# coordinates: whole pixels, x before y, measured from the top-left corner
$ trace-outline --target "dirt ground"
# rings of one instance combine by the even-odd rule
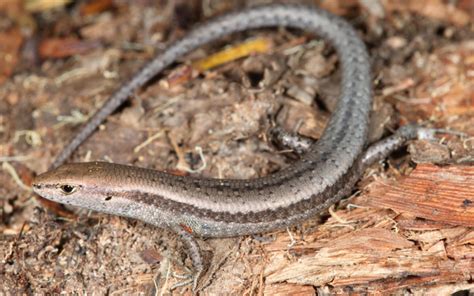
[[[328,213],[289,229],[257,236],[200,241],[203,248],[213,254],[202,295],[330,295],[334,294],[467,295],[474,292],[474,3],[470,0],[447,1],[336,0],[332,1],[292,1],[319,6],[350,21],[369,49],[372,64],[374,97],[370,142],[381,138],[409,122],[449,130],[435,141],[415,141],[383,162],[372,166],[354,189],[354,194],[330,209]],[[232,10],[273,1],[162,0],[32,1],[0,1],[0,243],[0,295],[79,293],[122,295],[127,294],[191,294],[190,285],[179,286],[191,265],[180,243],[173,234],[137,221],[74,209],[65,210],[35,197],[30,190],[31,179],[46,170],[60,150],[117,87],[171,42],[183,36],[198,23]],[[339,91],[338,58],[327,42],[301,31],[279,28],[239,33],[203,47],[179,61],[139,91],[113,115],[74,153],[71,161],[103,160],[157,169],[183,175],[244,179],[268,175],[290,164],[299,156],[273,144],[268,132],[274,125],[317,141],[332,110]],[[211,66],[201,66],[214,54],[230,48],[247,48],[257,40],[269,48]]]

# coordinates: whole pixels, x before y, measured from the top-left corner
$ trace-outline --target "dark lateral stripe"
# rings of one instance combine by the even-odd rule
[[[127,198],[171,212],[180,213],[184,215],[188,215],[220,222],[255,223],[271,222],[277,219],[284,219],[306,211],[311,208],[314,208],[323,205],[326,200],[331,198],[336,195],[347,195],[357,179],[352,169],[334,184],[320,194],[312,196],[311,199],[303,200],[285,208],[278,208],[257,212],[237,213],[221,212],[217,212],[207,209],[203,209],[192,205],[171,200],[159,195],[138,191],[120,192],[119,196]]]

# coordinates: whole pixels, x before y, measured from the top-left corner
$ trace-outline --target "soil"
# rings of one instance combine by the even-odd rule
[[[372,61],[374,99],[370,139],[372,143],[404,124],[413,123],[450,130],[436,141],[419,140],[370,168],[349,197],[319,217],[289,229],[255,236],[201,241],[202,247],[212,255],[211,266],[203,283],[203,295],[239,294],[244,295],[415,294],[449,295],[461,291],[474,293],[474,177],[474,44],[473,5],[471,1],[338,1],[291,1],[323,7],[353,24],[368,48]],[[182,285],[191,265],[181,244],[173,234],[138,221],[98,213],[63,208],[35,197],[30,188],[32,177],[46,170],[67,141],[116,89],[157,53],[201,22],[242,7],[277,1],[108,1],[79,1],[53,8],[38,0],[39,8],[23,6],[23,1],[8,1],[0,6],[0,47],[0,122],[0,294],[57,294],[61,293],[128,294],[191,294],[190,285]],[[317,141],[335,105],[339,90],[339,67],[336,53],[326,41],[297,30],[280,28],[248,31],[230,36],[192,52],[138,91],[75,152],[71,161],[103,160],[162,170],[175,174],[244,179],[267,175],[291,164],[298,155],[274,144],[268,131],[275,126]],[[266,53],[252,54],[203,71],[193,68],[193,63],[220,51],[262,37],[272,45]]]

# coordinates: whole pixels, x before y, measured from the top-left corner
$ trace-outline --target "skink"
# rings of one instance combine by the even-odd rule
[[[371,103],[371,76],[368,56],[365,46],[351,26],[340,18],[318,9],[301,6],[281,5],[272,5],[252,8],[220,17],[197,28],[156,57],[115,93],[109,99],[97,112],[56,159],[50,171],[40,175],[34,180],[34,191],[46,198],[60,203],[141,220],[154,225],[171,229],[179,233],[185,240],[197,269],[202,268],[197,247],[190,234],[205,237],[226,237],[260,233],[296,224],[326,209],[349,193],[367,165],[400,146],[408,139],[415,137],[417,129],[409,126],[385,141],[383,145],[374,146],[365,153]],[[249,180],[219,179],[174,176],[163,172],[131,166],[100,162],[66,164],[62,165],[71,154],[97,127],[103,120],[127,99],[130,94],[179,58],[202,45],[234,32],[272,26],[283,26],[301,29],[318,35],[329,41],[338,53],[342,76],[340,96],[338,103],[321,138],[294,164],[272,175]]]

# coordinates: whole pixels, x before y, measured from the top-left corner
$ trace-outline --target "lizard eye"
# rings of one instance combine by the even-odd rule
[[[59,185],[58,187],[64,195],[68,195],[73,193],[77,190],[76,186],[71,185],[67,184],[61,184],[63,185]]]

